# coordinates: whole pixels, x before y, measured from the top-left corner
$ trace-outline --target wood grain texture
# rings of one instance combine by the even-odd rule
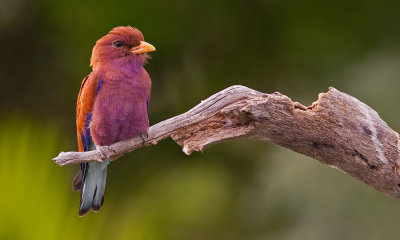
[[[53,160],[61,166],[74,163],[79,163],[87,161],[100,161],[105,154],[113,160],[144,145],[152,145],[163,139],[170,137],[183,147],[183,151],[187,154],[197,151],[201,151],[210,145],[236,138],[243,138],[254,139],[271,142],[318,160],[322,163],[338,168],[356,178],[384,193],[400,200],[400,174],[399,135],[388,126],[373,109],[351,96],[332,88],[326,93],[319,94],[318,100],[308,107],[302,105],[279,93],[267,94],[256,91],[243,86],[232,86],[208,98],[187,112],[154,125],[149,130],[149,135],[143,144],[142,137],[137,137],[127,141],[122,141],[95,151],[85,152],[62,152]]]

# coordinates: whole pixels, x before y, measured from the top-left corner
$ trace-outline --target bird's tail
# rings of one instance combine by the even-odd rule
[[[107,167],[110,162],[109,159],[107,159],[100,162],[90,162],[82,164],[82,176],[83,184],[81,192],[81,198],[79,212],[79,216],[83,216],[91,209],[96,212],[100,210],[104,200],[104,194],[106,183],[107,171]]]

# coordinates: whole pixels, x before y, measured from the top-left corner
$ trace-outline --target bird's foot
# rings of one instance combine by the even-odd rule
[[[142,138],[142,146],[144,146],[145,142],[148,137],[148,133],[146,132],[145,132],[141,134]]]
[[[100,152],[101,156],[102,161],[103,160],[108,159],[113,155],[116,154],[116,151],[110,147],[108,146],[96,146],[96,149]]]

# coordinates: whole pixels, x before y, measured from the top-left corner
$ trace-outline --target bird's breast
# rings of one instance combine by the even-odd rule
[[[136,135],[147,132],[149,125],[147,110],[148,98],[145,87],[132,81],[130,82],[117,81],[108,82],[104,81],[96,97],[93,109],[92,123],[90,125],[92,137],[94,141],[97,145],[109,145],[115,142],[129,139]]]

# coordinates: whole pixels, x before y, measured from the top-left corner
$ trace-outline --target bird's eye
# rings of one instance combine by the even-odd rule
[[[113,43],[114,46],[118,48],[122,47],[123,45],[123,43],[119,41],[117,41]]]

